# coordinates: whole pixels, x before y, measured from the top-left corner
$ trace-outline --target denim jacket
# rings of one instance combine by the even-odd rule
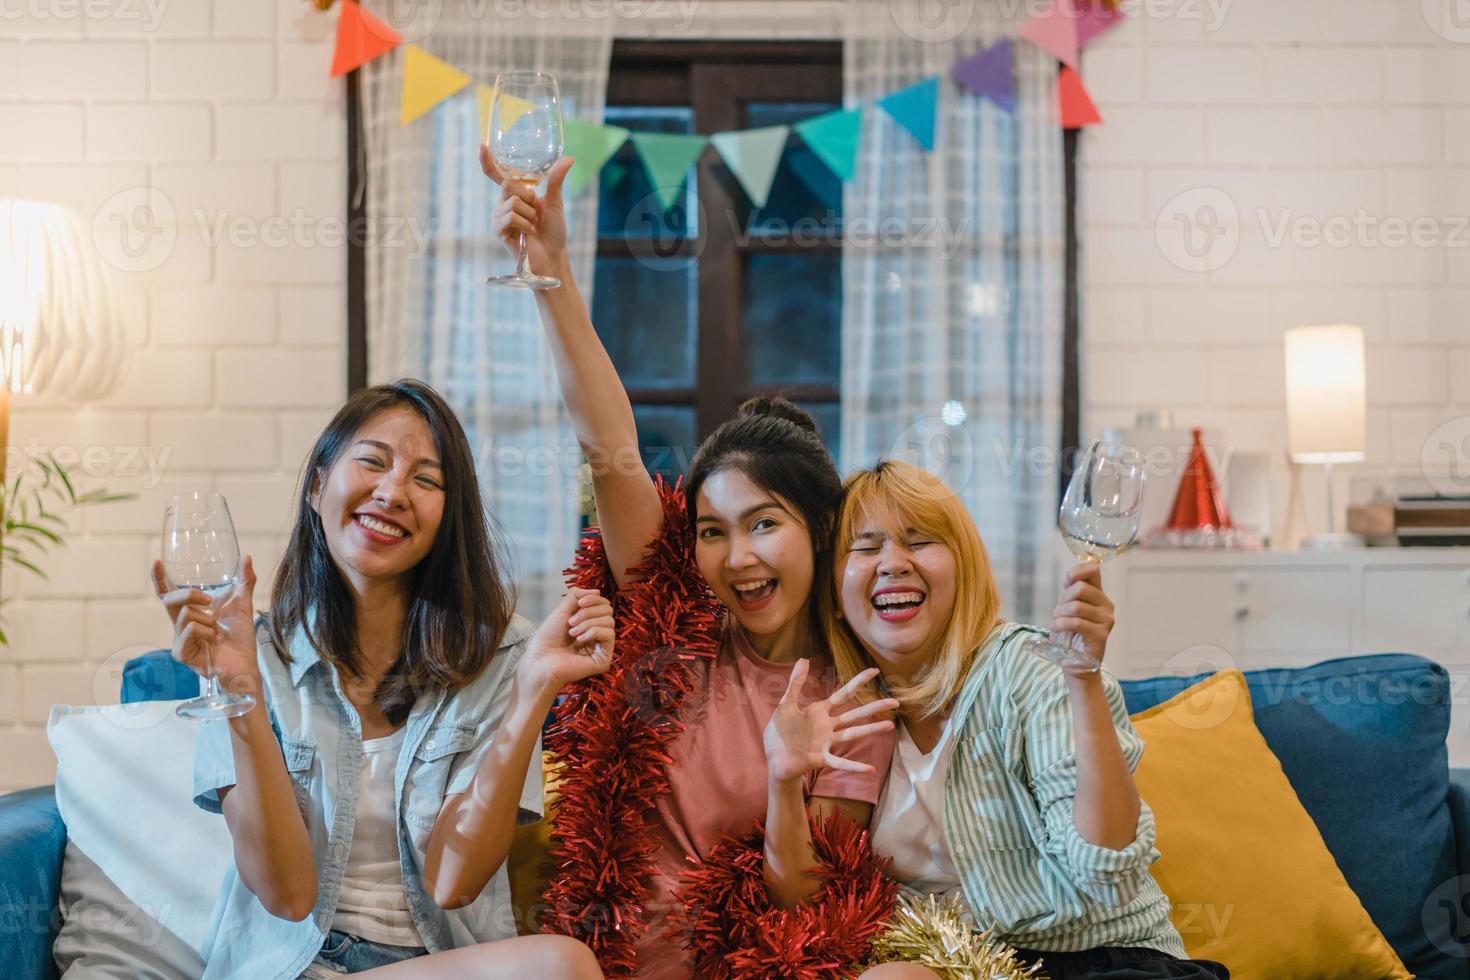
[[[342,691],[336,671],[317,654],[300,629],[292,638],[290,666],[279,657],[265,616],[256,622],[257,651],[266,705],[308,831],[318,875],[318,899],[311,915],[298,923],[271,915],[232,869],[226,876],[204,946],[205,977],[251,980],[296,980],[316,955],[333,920],[351,845],[359,788],[362,735],[359,717]],[[532,631],[530,622],[515,616],[490,664],[475,681],[457,691],[431,690],[421,695],[410,711],[395,777],[400,864],[409,911],[426,948],[433,952],[517,935],[506,868],[500,867],[475,902],[458,910],[439,909],[425,892],[422,880],[426,843],[446,796],[465,792],[487,752],[508,706],[514,673]],[[236,783],[229,723],[209,720],[199,730],[194,771],[195,804],[209,811],[220,813],[219,789]],[[523,784],[505,789],[518,793],[521,823],[539,819],[544,809],[540,736]]]

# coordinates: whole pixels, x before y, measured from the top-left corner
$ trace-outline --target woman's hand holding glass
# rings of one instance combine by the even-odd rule
[[[516,254],[523,236],[530,273],[536,276],[559,277],[564,275],[567,252],[567,228],[562,190],[565,179],[574,162],[572,157],[561,157],[548,174],[546,193],[540,196],[532,186],[507,177],[499,169],[486,146],[480,146],[480,163],[485,174],[502,188],[500,201],[492,219],[492,231],[512,253]]]
[[[606,672],[610,667],[615,644],[615,624],[611,602],[597,591],[572,588],[532,636],[528,649],[518,669],[520,676],[533,690],[553,694],[568,684]]]
[[[1073,566],[1067,573],[1058,602],[1054,610],[1050,629],[1054,641],[1064,641],[1071,650],[1085,655],[1086,659],[1062,658],[1056,661],[1068,677],[1079,679],[1099,677],[1097,665],[1103,660],[1107,640],[1115,624],[1114,604],[1101,588],[1101,565],[1094,561],[1082,561]]]
[[[251,556],[243,557],[240,579],[218,603],[208,593],[196,588],[170,589],[162,561],[154,561],[152,575],[156,592],[174,626],[172,652],[173,658],[206,677],[211,660],[215,677],[227,693],[256,693],[260,687],[260,675],[255,642],[253,594],[257,582]]]
[[[764,731],[764,744],[770,779],[778,783],[794,781],[811,771],[824,768],[865,773],[874,771],[871,765],[842,757],[834,753],[835,747],[894,728],[894,721],[886,717],[900,706],[893,698],[878,699],[865,704],[856,704],[856,693],[880,673],[875,667],[863,671],[827,698],[800,706],[800,693],[810,669],[808,659],[799,659],[794,667],[786,690]]]

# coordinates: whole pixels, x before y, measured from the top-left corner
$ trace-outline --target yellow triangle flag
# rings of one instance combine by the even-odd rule
[[[502,129],[509,129],[521,118],[534,108],[531,102],[505,94],[501,99],[501,111]],[[488,141],[489,121],[496,93],[496,89],[481,83],[476,86],[477,99],[482,142]]]
[[[412,44],[403,46],[404,53],[401,122],[406,125],[423,115],[443,101],[471,84],[471,77]]]

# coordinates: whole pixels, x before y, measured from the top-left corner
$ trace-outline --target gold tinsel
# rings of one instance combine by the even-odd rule
[[[969,922],[958,896],[944,899],[934,895],[918,897],[905,894],[900,896],[894,914],[893,924],[873,942],[872,965],[889,962],[908,962],[928,967],[947,980],[1047,980],[1040,963],[1027,967],[1018,962],[1013,949],[993,936],[990,931],[980,932]]]

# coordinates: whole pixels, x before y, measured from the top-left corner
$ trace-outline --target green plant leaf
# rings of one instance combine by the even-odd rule
[[[12,533],[30,533],[41,536],[56,544],[62,544],[62,538],[53,531],[32,523],[18,522],[9,525],[8,531]]]

